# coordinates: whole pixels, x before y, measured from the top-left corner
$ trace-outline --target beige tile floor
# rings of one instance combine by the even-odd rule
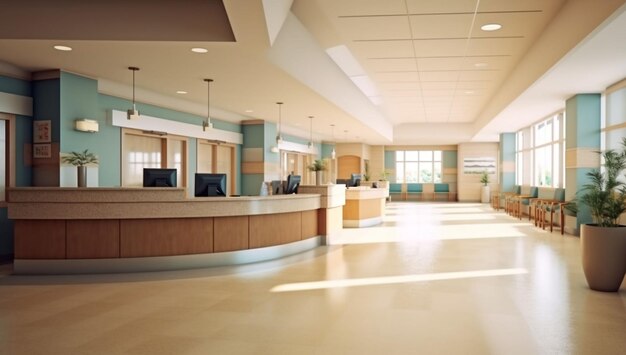
[[[5,268],[0,280],[0,354],[412,354],[626,354],[626,285],[617,293],[598,293],[587,289],[580,265],[579,238],[539,230],[524,220],[520,221],[480,204],[390,202],[384,224],[373,228],[345,230],[335,245],[276,261],[245,266],[159,273],[80,276],[11,276]]]

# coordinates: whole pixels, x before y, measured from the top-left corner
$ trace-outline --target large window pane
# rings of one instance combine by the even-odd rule
[[[442,151],[434,151],[434,161],[442,161]]]
[[[404,183],[404,164],[403,162],[400,162],[396,163],[396,183]]]
[[[553,179],[552,184],[553,187],[559,187],[560,177],[561,164],[560,159],[560,145],[561,144],[557,143],[553,145],[552,157],[553,155],[553,166],[552,170],[553,174],[552,175]]]
[[[418,151],[406,151],[405,154],[405,160],[408,161],[418,161]]]
[[[161,139],[159,138],[134,135],[130,134],[125,134],[124,159],[124,163],[123,186],[143,186],[143,168],[161,168]]]
[[[177,169],[177,183],[178,187],[185,186],[183,176],[183,162],[184,146],[184,142],[180,140],[168,140],[168,149],[167,153],[168,157],[167,161],[168,165],[167,168],[173,168]]]
[[[441,162],[435,162],[434,165],[434,171],[433,176],[434,174],[434,178],[433,182],[438,183],[442,182],[442,166]]]
[[[419,164],[419,170],[420,174],[419,178],[419,182],[428,183],[432,183],[433,181],[433,166],[431,162],[430,162],[425,163],[423,162]]]
[[[405,172],[406,182],[409,183],[419,182],[418,171],[418,163],[416,162],[408,162],[406,163],[405,164]]]
[[[431,151],[420,151],[419,154],[419,160],[422,161],[432,161],[433,159],[433,152]]]
[[[404,161],[404,151],[396,151],[396,162]]]

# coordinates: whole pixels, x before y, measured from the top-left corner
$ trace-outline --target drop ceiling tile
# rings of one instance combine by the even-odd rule
[[[407,5],[410,13],[438,13],[461,12],[470,12],[474,11],[476,4],[476,0],[459,0],[453,1],[431,0],[407,0]]]
[[[388,41],[366,42],[352,42],[349,47],[358,58],[373,58],[379,57],[383,54],[388,57],[413,57],[413,49],[411,43],[408,39],[407,41]]]
[[[396,59],[372,59],[367,61],[367,68],[375,72],[388,71],[416,71],[417,69],[416,60],[412,58],[400,58]]]
[[[414,40],[415,39],[457,38],[466,38],[470,32],[473,16],[470,14],[448,14],[446,15],[431,15],[411,16],[411,27]]]
[[[369,40],[382,40],[389,39],[393,40],[402,39],[410,39],[410,31],[408,21],[402,17],[390,16],[384,16],[380,17],[368,17],[346,18],[341,18],[339,22],[339,27],[343,35],[354,41]]]
[[[414,40],[416,54],[418,57],[447,56],[461,56],[465,54],[465,46],[466,40]]]
[[[394,14],[401,14],[405,13],[405,7],[404,0],[387,0],[383,1],[377,0],[344,0],[340,1],[332,0],[325,0],[325,6],[331,6],[335,7],[336,13],[341,16],[350,15],[371,15]]]

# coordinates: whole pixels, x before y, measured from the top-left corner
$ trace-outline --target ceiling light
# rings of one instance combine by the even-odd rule
[[[189,93],[187,91],[179,90],[175,92],[178,94],[185,94]]]
[[[136,109],[135,96],[135,72],[139,70],[139,68],[137,67],[128,67],[128,69],[132,71],[133,75],[132,86],[133,91],[132,96],[132,102],[133,108],[128,110],[127,113],[127,118],[128,120],[135,119],[139,118],[140,114],[138,110]]]
[[[250,109],[245,110],[246,113],[253,113],[254,111]]]
[[[488,64],[486,63],[475,63],[474,66],[478,68],[483,68],[488,66]]]
[[[210,85],[212,81],[213,83],[213,79],[204,79],[205,82],[207,82],[207,119],[203,122],[202,127],[205,132],[207,128],[212,129],[213,127],[210,116]]]
[[[194,47],[196,48],[192,48],[191,51],[195,53],[207,53],[208,51],[207,49],[198,47]]]
[[[475,92],[471,90],[467,90],[463,92],[466,94],[472,94]]]
[[[486,31],[496,31],[502,28],[502,25],[496,23],[492,23],[490,24],[486,24],[481,26],[481,30]]]
[[[60,45],[55,45],[53,48],[60,51],[71,51],[72,49],[71,47]]]
[[[281,144],[283,139],[282,140],[281,131],[282,126],[281,121],[281,108],[283,104],[283,102],[277,102],[278,108],[279,109],[278,114],[278,124],[277,131],[276,142],[277,144]]]

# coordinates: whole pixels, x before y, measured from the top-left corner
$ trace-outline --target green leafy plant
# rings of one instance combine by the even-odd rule
[[[70,155],[64,156],[62,159],[64,163],[70,164],[76,166],[85,166],[91,164],[97,164],[98,162],[96,155],[88,151],[86,148],[83,152],[71,152]]]
[[[573,201],[566,205],[566,209],[573,213],[577,213],[580,204],[589,207],[594,223],[601,227],[619,227],[619,216],[626,211],[626,184],[618,179],[626,167],[626,137],[622,137],[622,151],[608,150],[600,153],[604,161],[604,171],[597,169],[592,170],[586,174],[590,181],[577,193],[577,197]]]
[[[307,167],[309,171],[322,171],[326,170],[326,165],[324,160],[319,159],[317,160],[316,160],[311,164]]]
[[[370,181],[370,171],[369,160],[365,160],[365,174],[363,176],[365,181]]]
[[[387,170],[383,170],[381,173],[381,177],[380,181],[387,181],[389,176],[390,176],[391,172]]]
[[[484,186],[488,186],[486,185],[490,182],[489,178],[489,175],[487,171],[483,171],[481,177],[480,182],[484,184]]]

